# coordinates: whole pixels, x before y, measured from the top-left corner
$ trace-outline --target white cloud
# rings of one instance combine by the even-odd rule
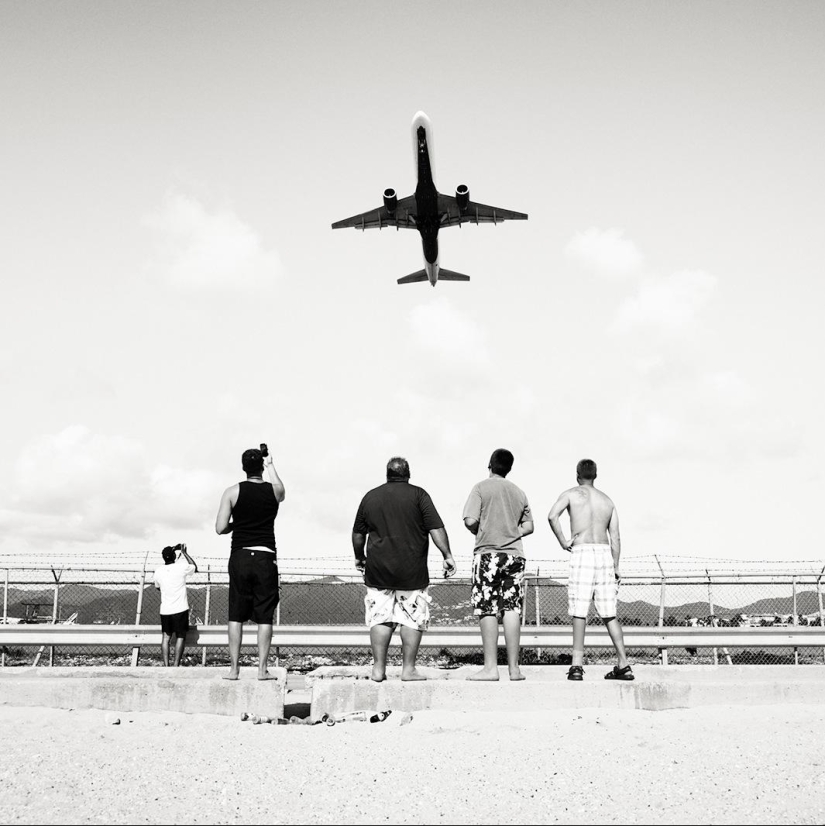
[[[162,207],[144,218],[144,223],[157,233],[159,265],[166,278],[175,286],[183,289],[232,287],[236,289],[261,285],[278,278],[282,271],[282,265],[277,252],[265,250],[258,235],[233,212],[225,208],[209,212],[198,200],[180,193],[168,192],[165,197]]]
[[[684,330],[693,322],[698,312],[708,301],[716,287],[717,279],[703,270],[683,270],[661,278],[646,279],[640,286],[636,294],[628,298],[619,306],[612,329],[620,333],[641,327],[658,328],[676,332]]]
[[[225,485],[211,472],[200,470],[183,470],[165,466],[149,467],[143,447],[136,441],[122,437],[96,434],[84,426],[73,425],[56,434],[41,437],[24,448],[16,465],[11,496],[6,499],[10,506],[0,514],[0,525],[6,534],[13,532],[21,538],[95,542],[116,538],[149,536],[157,527],[176,529],[200,527],[213,516],[219,494]]]
[[[621,441],[635,457],[664,461],[687,459],[717,460],[724,458],[750,459],[776,454],[793,455],[798,448],[800,437],[787,420],[781,420],[760,400],[758,392],[738,374],[729,370],[694,371],[684,364],[664,363],[654,372],[640,370],[641,383],[622,405],[617,424]]]
[[[438,355],[450,364],[460,366],[478,366],[488,362],[488,356],[485,335],[481,327],[454,307],[448,298],[441,296],[413,308],[408,316],[413,339],[412,343],[415,347]]]
[[[622,275],[638,270],[644,258],[633,242],[624,237],[624,230],[614,228],[603,230],[592,227],[584,231],[577,233],[568,243],[565,249],[566,256],[583,266],[602,273]]]

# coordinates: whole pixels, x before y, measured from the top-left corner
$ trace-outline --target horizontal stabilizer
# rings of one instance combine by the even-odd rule
[[[465,282],[470,280],[469,276],[459,273],[442,268],[439,268],[438,280],[449,281],[460,281]]]
[[[428,277],[426,271],[422,269],[416,272],[397,279],[397,284],[404,284],[417,282],[428,281]]]

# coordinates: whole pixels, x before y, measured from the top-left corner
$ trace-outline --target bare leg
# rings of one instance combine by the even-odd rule
[[[259,624],[257,631],[258,655],[259,660],[258,667],[258,680],[270,680],[277,679],[275,675],[271,674],[268,670],[268,660],[271,644],[273,629],[272,623],[268,624]]]
[[[573,638],[572,665],[583,666],[584,640],[586,624],[586,618],[576,617],[572,617],[573,627]]]
[[[235,680],[239,679],[239,661],[243,632],[243,623],[230,621],[228,625],[229,650],[230,660],[230,674],[222,679]]]
[[[185,635],[181,636],[177,634],[175,641],[175,646],[174,663],[175,667],[179,667],[181,662],[185,646],[186,639]]]
[[[416,670],[416,660],[418,651],[423,634],[422,631],[403,625],[400,628],[400,632],[402,644],[402,670],[401,677],[402,681],[414,681],[427,680],[426,676]]]
[[[617,653],[619,668],[623,668],[628,665],[628,661],[624,645],[622,628],[617,618],[614,617],[604,622]]]
[[[520,681],[525,679],[524,675],[521,673],[519,664],[520,654],[520,646],[521,614],[515,611],[504,611],[503,620],[504,635],[507,653],[509,676],[511,681]]]
[[[170,643],[170,636],[163,632],[162,637],[161,649],[162,653],[162,660],[165,667],[169,667]]]
[[[373,681],[380,682],[386,680],[386,661],[388,648],[395,626],[393,623],[384,623],[371,626],[370,631],[370,638],[373,657],[373,665],[371,677]]]
[[[484,656],[484,667],[466,678],[471,681],[498,681],[499,677],[497,665],[498,655],[498,617],[494,615],[485,615],[480,617],[480,627],[482,639]]]

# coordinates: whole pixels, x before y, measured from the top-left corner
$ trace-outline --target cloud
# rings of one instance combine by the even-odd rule
[[[148,537],[158,527],[180,530],[200,527],[213,516],[219,494],[225,485],[211,472],[201,470],[187,471],[163,465],[150,468],[143,448],[138,442],[124,437],[95,434],[85,426],[73,425],[56,434],[42,436],[24,448],[16,464],[12,492],[5,500],[10,504],[0,515],[0,526],[7,535],[11,532],[22,538],[93,542],[122,538]]]
[[[734,457],[738,460],[777,455],[795,455],[803,439],[788,419],[779,418],[774,411],[769,410],[757,391],[740,375],[730,370],[695,371],[686,365],[663,361],[653,369],[640,369],[640,383],[621,407],[617,422],[620,440],[635,458],[663,461],[704,459],[721,460]]]
[[[456,366],[480,366],[486,363],[489,358],[486,342],[486,337],[481,327],[454,307],[448,298],[441,296],[413,308],[409,314],[409,323],[412,336],[412,344],[416,349],[437,354],[441,362]]]
[[[619,306],[612,328],[616,332],[626,332],[639,328],[657,328],[677,333],[690,326],[701,308],[708,302],[716,287],[717,279],[703,270],[682,270],[662,278],[650,278],[643,281],[634,295],[628,298]]]
[[[584,267],[606,274],[624,275],[636,270],[642,265],[643,257],[632,241],[624,237],[624,230],[614,228],[603,230],[592,227],[574,235],[565,248],[565,253],[568,257]]]
[[[170,283],[181,289],[230,287],[234,289],[259,286],[278,278],[283,270],[278,253],[264,249],[258,235],[233,212],[225,208],[210,212],[198,200],[180,193],[168,192],[161,207],[144,218],[144,224],[154,231],[157,237],[157,266]]]

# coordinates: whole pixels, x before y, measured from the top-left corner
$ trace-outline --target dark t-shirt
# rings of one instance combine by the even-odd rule
[[[429,583],[427,563],[430,531],[443,527],[443,523],[429,495],[421,488],[404,481],[392,481],[370,491],[361,499],[352,532],[367,535],[365,581],[368,587],[380,589],[414,590],[426,587]]]

